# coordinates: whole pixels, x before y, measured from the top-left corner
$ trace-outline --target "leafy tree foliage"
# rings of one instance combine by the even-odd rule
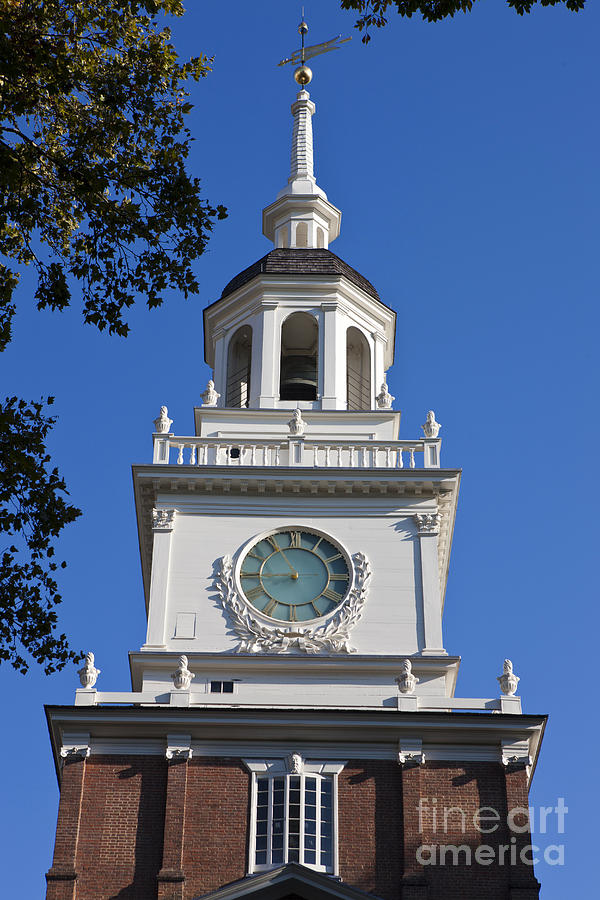
[[[395,7],[400,15],[411,18],[415,13],[420,13],[423,19],[429,22],[439,21],[447,17],[452,17],[458,12],[469,12],[479,0],[341,0],[341,8],[349,10],[357,10],[360,14],[355,27],[364,32],[362,40],[366,43],[370,40],[369,28],[373,26],[378,28],[387,25],[386,13],[390,7]],[[542,6],[553,6],[562,4],[572,11],[578,11],[584,8],[586,0],[505,0],[519,15],[531,12],[532,8],[539,3]]]
[[[79,516],[81,511],[65,502],[66,487],[56,468],[49,469],[50,458],[45,447],[46,437],[55,420],[46,414],[44,402],[27,403],[13,396],[0,405],[0,539],[5,537],[7,546],[0,549],[0,661],[10,661],[14,668],[24,673],[28,670],[28,661],[22,654],[23,648],[45,667],[46,674],[62,668],[68,661],[81,658],[69,649],[65,634],[55,635],[57,616],[54,608],[61,600],[54,574],[58,568],[67,564],[55,562],[52,541],[64,526]],[[49,406],[54,400],[50,397],[46,401]]]
[[[124,336],[129,329],[122,315],[141,292],[151,308],[162,304],[165,289],[175,288],[186,296],[199,290],[190,263],[203,252],[214,218],[226,215],[223,206],[214,208],[200,197],[199,179],[189,177],[185,168],[190,136],[183,119],[192,106],[185,100],[184,82],[207,75],[209,61],[202,56],[180,64],[167,28],[160,26],[159,15],[184,13],[181,0],[0,0],[0,350],[9,341],[19,267],[33,264],[38,273],[37,306],[60,310],[71,304],[73,276],[83,299],[84,321]]]
[[[0,351],[9,343],[20,274],[26,265],[36,269],[36,306],[60,311],[81,298],[84,321],[125,337],[129,329],[124,314],[141,293],[151,308],[162,304],[166,290],[174,289],[186,296],[199,290],[191,265],[203,251],[215,220],[227,215],[223,206],[212,206],[201,196],[199,180],[187,175],[186,164],[191,137],[184,118],[191,108],[184,88],[189,79],[197,81],[209,72],[209,61],[204,55],[181,63],[164,24],[166,17],[183,15],[182,0],[0,0]],[[65,483],[51,467],[44,441],[54,421],[43,404],[10,398],[0,404],[0,536],[7,538],[6,547],[0,546],[0,658],[25,673],[28,652],[50,673],[77,656],[69,649],[65,635],[56,635],[58,592],[53,542],[63,527],[81,513],[65,501]]]

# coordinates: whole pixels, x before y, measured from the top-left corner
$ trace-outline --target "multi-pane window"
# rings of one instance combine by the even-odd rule
[[[230,681],[210,680],[210,693],[234,693],[234,681]]]
[[[254,854],[254,870],[296,862],[324,872],[332,872],[334,865],[334,816],[333,775],[302,774],[256,777],[256,790]]]

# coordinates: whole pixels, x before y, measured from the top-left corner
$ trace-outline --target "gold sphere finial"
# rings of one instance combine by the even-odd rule
[[[310,83],[312,79],[313,75],[312,71],[307,65],[303,65],[294,70],[294,78],[299,85],[304,86]]]
[[[301,35],[305,35],[308,32],[309,28],[307,23],[303,19],[299,25],[298,27],[298,31]]]

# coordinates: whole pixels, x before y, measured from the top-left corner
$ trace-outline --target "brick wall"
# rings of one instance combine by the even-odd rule
[[[401,817],[402,813],[400,768],[394,761],[368,761],[362,760],[349,762],[338,778],[339,861],[342,880],[355,887],[375,894],[385,900],[397,900],[402,869]]]
[[[183,858],[183,867],[186,875],[185,892],[186,899],[200,896],[227,883],[244,877],[247,872],[247,826],[249,814],[250,775],[238,759],[216,759],[200,757],[191,760],[189,772],[185,824],[185,840]]]
[[[145,756],[91,756],[86,763],[79,838],[76,862],[77,878],[76,900],[100,900],[117,897],[121,900],[144,900],[156,896],[156,876],[161,866],[166,782],[166,762],[163,757]]]
[[[528,805],[524,770],[506,770],[497,763],[430,763],[416,768],[400,767],[395,761],[350,761],[338,778],[338,798],[340,876],[345,883],[388,900],[536,900],[537,886],[530,867],[510,866],[510,850],[505,853],[505,865],[498,865],[498,845],[520,848],[529,842],[527,833],[515,836],[506,825],[507,808]],[[77,810],[71,809],[82,795],[75,861],[76,881],[49,882],[49,896],[54,900],[149,900],[174,897],[190,900],[245,876],[247,869],[250,777],[240,760],[199,757],[179,764],[187,767],[185,789],[171,791],[184,802],[172,811],[170,823],[174,846],[163,852],[168,766],[163,756],[94,756],[77,764],[84,773],[81,791],[64,792],[61,808],[63,844],[72,832],[69,823],[77,820]],[[493,847],[496,859],[489,865],[464,865],[465,849],[460,849],[460,865],[453,865],[450,851],[444,865],[422,866],[414,861],[419,845],[430,845],[438,855],[441,844],[469,849],[472,854],[481,843]],[[472,820],[479,807],[492,807],[502,819],[494,833],[481,834]],[[183,881],[157,886],[157,875],[180,860]],[[53,868],[58,877],[69,868],[68,852],[61,850]],[[181,853],[175,846],[182,839]],[[171,773],[179,779],[180,769]],[[183,822],[177,826],[183,808]]]

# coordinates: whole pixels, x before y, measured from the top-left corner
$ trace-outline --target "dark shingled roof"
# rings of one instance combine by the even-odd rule
[[[279,248],[272,251],[237,275],[227,284],[222,293],[221,300],[260,274],[287,275],[331,275],[344,276],[376,300],[380,299],[375,287],[358,272],[329,250],[323,249],[291,249]]]

